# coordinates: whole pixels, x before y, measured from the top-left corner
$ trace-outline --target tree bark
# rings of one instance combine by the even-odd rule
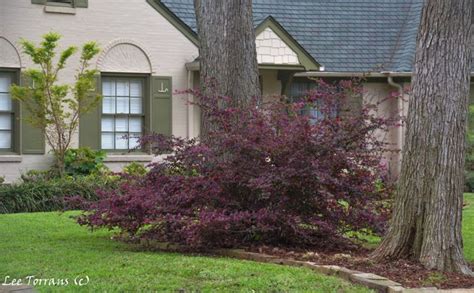
[[[258,68],[256,53],[255,34],[252,15],[252,0],[217,1],[213,0],[194,0],[200,46],[199,50],[200,56],[200,78],[201,86],[205,95],[218,94],[232,98],[231,106],[241,106],[246,104],[254,97],[260,97],[260,92]],[[203,112],[202,133],[208,128],[205,110]],[[210,81],[215,85],[214,93],[207,86]]]
[[[471,0],[431,0],[425,2],[418,34],[415,61],[415,72],[412,84],[412,96],[409,103],[405,144],[401,171],[391,224],[387,235],[372,256],[377,259],[392,259],[412,257],[427,268],[472,274],[464,259],[461,229],[463,198],[463,177],[465,157],[465,139],[467,127],[467,112],[470,78],[470,48]]]

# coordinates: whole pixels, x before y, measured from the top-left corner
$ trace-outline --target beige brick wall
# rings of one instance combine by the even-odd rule
[[[260,70],[259,74],[260,74],[262,81],[262,86],[263,86],[262,90],[264,102],[266,99],[270,99],[273,96],[277,96],[281,95],[281,91],[282,87],[281,82],[278,78],[278,71],[276,70]]]
[[[198,56],[198,48],[144,0],[89,0],[89,8],[75,8],[75,14],[48,13],[44,11],[44,6],[31,4],[31,0],[0,0],[0,49],[6,46],[2,38],[13,44],[18,48],[18,41],[23,38],[37,42],[41,40],[41,35],[52,30],[63,35],[61,42],[61,48],[73,45],[79,45],[91,40],[99,42],[101,48],[109,48],[115,44],[123,43],[127,44],[131,43],[148,58],[153,75],[172,76],[174,90],[180,90],[188,88],[187,72],[185,68],[185,63],[192,61]],[[29,169],[36,169],[48,166],[50,159],[48,155],[43,156],[22,156],[22,162],[0,162],[0,175],[6,176],[10,182]],[[188,109],[183,97],[173,96],[172,126],[173,134],[181,136],[187,136],[189,127],[188,118]],[[128,72],[136,72],[135,68],[143,68],[144,59],[137,54],[128,56],[138,62],[111,62],[102,64],[108,70]],[[77,54],[70,61],[67,68],[60,77],[60,81],[68,83],[73,81],[74,71],[78,64]],[[0,67],[15,67],[14,63],[5,61],[5,53],[0,59]],[[21,60],[23,67],[31,67],[32,63],[27,57],[22,55]],[[134,48],[126,47],[121,57],[126,59],[127,55]],[[93,64],[98,65],[96,59]]]
[[[0,156],[0,175],[5,177],[6,182],[12,182],[18,180],[20,175],[25,173],[29,170],[35,169],[36,170],[44,170],[49,168],[53,163],[53,158],[49,155],[42,156],[32,155],[21,155],[23,156],[16,158],[22,161],[8,162],[2,161],[2,158]]]

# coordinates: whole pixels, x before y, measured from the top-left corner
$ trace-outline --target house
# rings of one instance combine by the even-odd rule
[[[93,63],[100,72],[96,89],[103,95],[102,105],[95,111],[81,118],[80,128],[73,146],[87,146],[108,151],[107,165],[116,170],[131,161],[148,162],[154,158],[148,154],[127,151],[135,146],[135,141],[121,138],[126,134],[138,136],[150,131],[185,137],[193,137],[199,134],[200,116],[197,107],[187,104],[186,98],[173,92],[197,86],[199,81],[198,41],[192,0],[1,0],[0,8],[0,175],[6,176],[7,181],[12,181],[28,170],[47,168],[51,163],[51,156],[40,131],[24,122],[22,107],[10,99],[8,91],[10,83],[21,83],[21,71],[32,66],[32,62],[21,53],[18,43],[21,38],[37,41],[48,31],[58,32],[63,36],[61,46],[78,45],[94,39],[101,45],[102,51]],[[364,100],[383,99],[392,91],[401,91],[410,81],[417,32],[423,0],[297,0],[293,1],[275,0],[254,0],[254,17],[257,51],[262,91],[267,98],[277,95],[297,95],[310,88],[313,82],[307,77],[339,78],[366,77]],[[400,111],[406,113],[407,101],[393,101],[385,104],[381,110],[385,116]],[[394,128],[383,138],[399,149],[403,143],[403,128]],[[60,78],[60,82],[72,82],[78,59],[76,55]],[[400,154],[387,154],[387,161],[394,176],[398,173]]]

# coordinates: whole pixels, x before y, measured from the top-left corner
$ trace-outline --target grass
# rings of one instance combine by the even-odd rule
[[[75,213],[70,212],[65,214],[53,213],[40,213],[0,215],[0,284],[4,282],[6,277],[22,279],[23,283],[27,283],[26,276],[33,276],[37,279],[68,279],[68,286],[36,286],[40,292],[87,292],[164,291],[207,292],[213,291],[242,292],[371,292],[364,288],[352,285],[339,279],[317,274],[308,269],[288,267],[229,259],[156,252],[135,251],[128,245],[111,240],[112,232],[101,230],[92,233],[77,224],[69,217]],[[465,256],[469,261],[474,262],[474,193],[466,193],[465,198],[466,206],[463,213],[463,231]],[[89,276],[89,283],[84,286],[74,285],[74,278]],[[371,236],[367,238],[369,246],[375,246],[380,241],[378,237]]]
[[[463,225],[462,229],[463,237],[464,251],[466,259],[470,262],[474,262],[474,193],[465,193],[464,198],[465,206],[463,210]],[[371,235],[363,235],[359,233],[357,236],[364,240],[364,246],[371,248],[375,248],[381,241],[380,237],[375,236]]]
[[[463,211],[463,235],[464,251],[466,259],[471,262],[474,262],[474,193],[465,193],[465,203],[466,205]]]
[[[317,274],[306,268],[296,268],[229,259],[154,252],[135,251],[128,245],[111,240],[111,232],[102,230],[91,233],[85,228],[78,226],[70,217],[73,213],[39,213],[0,215],[0,282],[4,282],[6,277],[22,279],[23,283],[27,283],[26,276],[33,276],[37,279],[68,279],[68,286],[35,286],[41,292],[145,292],[156,291],[175,292],[181,290],[185,292],[312,292],[371,292],[364,288],[350,284],[340,279]],[[84,286],[74,285],[74,279],[78,276],[82,278],[89,277],[89,283]]]

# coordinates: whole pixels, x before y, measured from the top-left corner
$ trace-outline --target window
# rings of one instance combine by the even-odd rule
[[[105,150],[130,150],[138,147],[138,142],[137,138],[141,137],[143,133],[144,117],[144,112],[145,78],[140,78],[104,77],[102,81],[102,92],[103,98],[102,103],[101,126],[101,148]]]
[[[15,79],[15,74],[12,72],[0,72],[0,151],[13,151],[13,136],[14,110],[13,103],[10,94],[10,87]]]
[[[289,91],[289,97],[294,98],[299,98],[304,96],[308,94],[309,91],[317,88],[317,83],[314,81],[293,81],[291,84]]]
[[[308,94],[308,92],[317,88],[317,83],[313,81],[296,81],[291,84],[289,91],[289,96],[291,100],[296,101]],[[316,124],[320,120],[324,118],[324,116],[319,109],[320,108],[319,101],[315,101],[312,105],[308,105],[303,109],[302,109],[300,114],[303,115],[309,116],[311,124]]]

